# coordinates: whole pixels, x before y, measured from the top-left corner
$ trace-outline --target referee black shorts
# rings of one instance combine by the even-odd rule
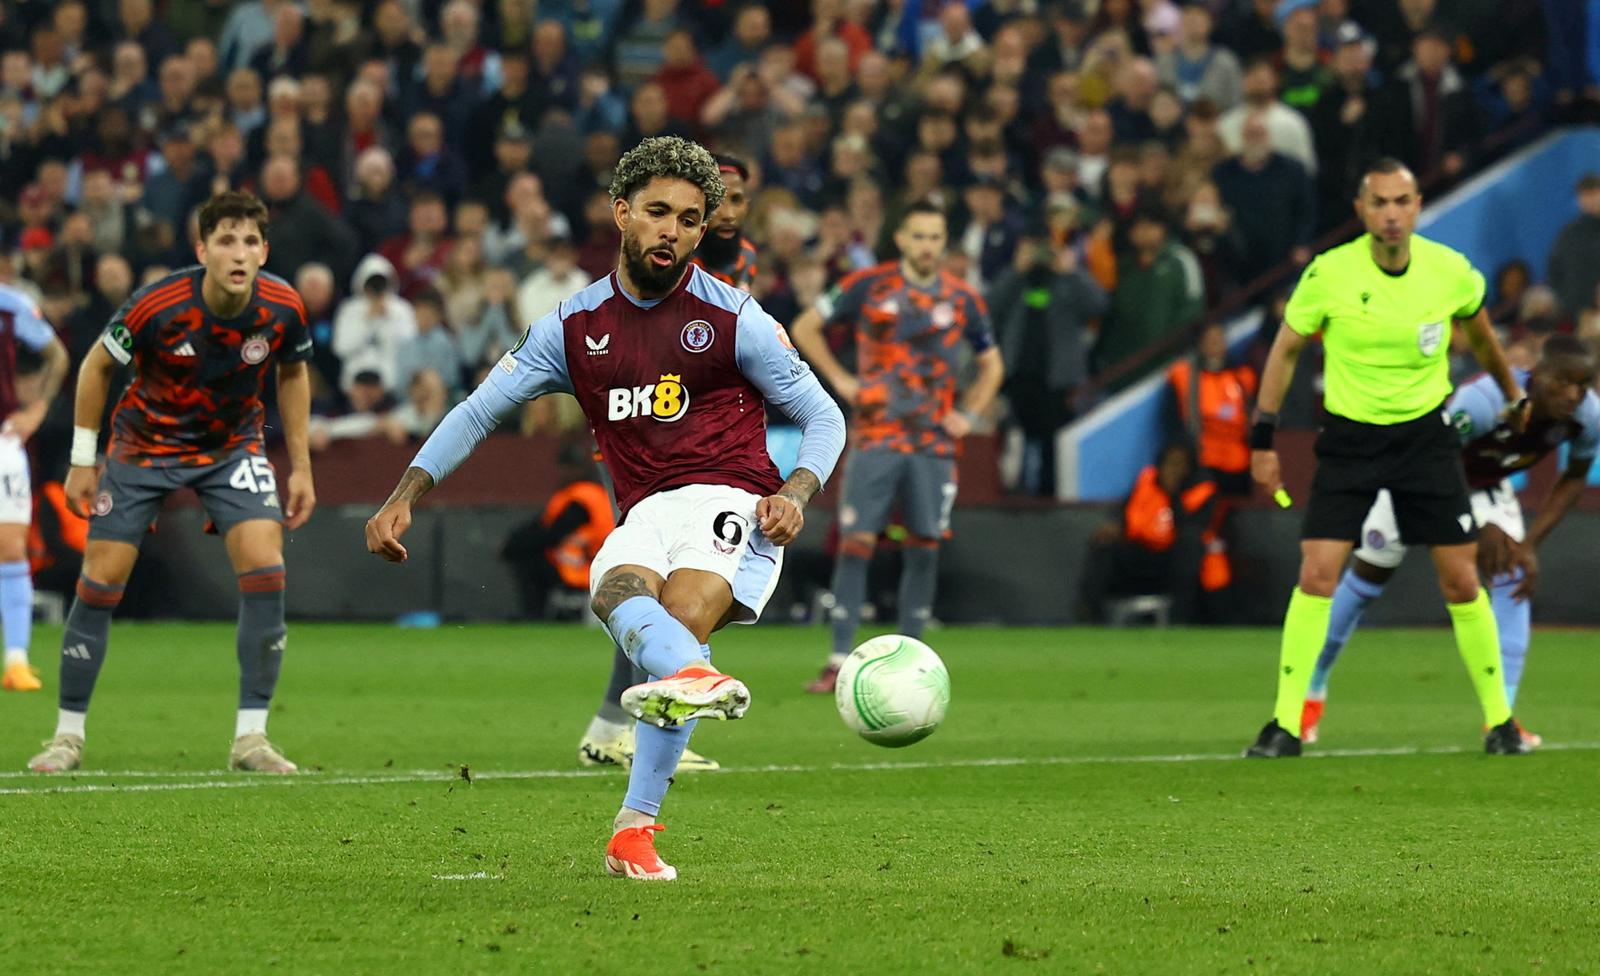
[[[1400,536],[1409,545],[1453,545],[1473,541],[1477,534],[1461,460],[1459,437],[1442,406],[1408,422],[1391,425],[1374,425],[1330,415],[1315,444],[1318,464],[1300,538],[1359,542],[1361,528],[1380,488],[1390,490]]]

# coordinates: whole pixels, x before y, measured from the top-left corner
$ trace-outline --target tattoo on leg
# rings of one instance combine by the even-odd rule
[[[596,590],[591,605],[596,615],[606,621],[613,611],[622,603],[635,596],[653,596],[652,592],[647,581],[637,573],[627,572],[609,575]]]

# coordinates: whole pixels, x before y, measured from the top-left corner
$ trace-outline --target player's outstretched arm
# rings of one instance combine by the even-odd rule
[[[1279,412],[1307,337],[1285,323],[1281,326],[1269,353],[1263,372],[1257,404],[1256,419],[1251,432],[1251,468],[1253,479],[1271,494],[1276,494],[1283,486],[1278,456],[1272,444],[1278,421]]]
[[[96,343],[90,349],[80,366],[74,410],[74,431],[70,457],[70,465],[64,490],[69,508],[80,517],[89,517],[99,478],[96,455],[100,423],[113,376],[119,365],[102,343]]]
[[[399,540],[412,523],[411,506],[435,486],[433,477],[419,467],[408,467],[394,490],[379,511],[366,522],[365,533],[368,551],[391,562],[402,563],[408,558],[408,552]]]
[[[292,531],[305,524],[315,507],[316,501],[309,444],[310,390],[311,386],[309,368],[305,361],[279,363],[277,374],[279,409],[284,428],[285,443],[289,457],[290,469],[284,501],[285,529]]]

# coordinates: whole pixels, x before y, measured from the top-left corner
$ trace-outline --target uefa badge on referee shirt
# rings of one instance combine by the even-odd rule
[[[1418,343],[1421,354],[1425,357],[1431,357],[1438,351],[1442,343],[1444,332],[1444,322],[1435,322],[1419,326]]]

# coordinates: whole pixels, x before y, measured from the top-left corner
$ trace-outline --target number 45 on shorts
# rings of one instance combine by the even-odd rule
[[[242,458],[229,477],[229,486],[236,489],[248,491],[252,493],[274,493],[276,489],[275,474],[269,459],[265,457],[247,457]]]

